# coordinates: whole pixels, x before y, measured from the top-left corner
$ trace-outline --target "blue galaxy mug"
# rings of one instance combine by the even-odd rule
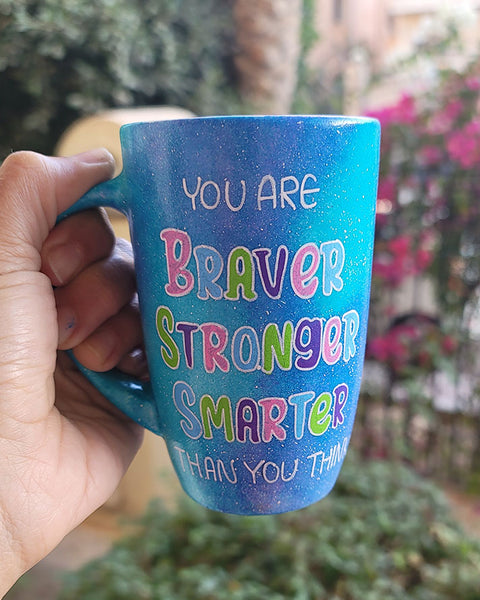
[[[150,381],[145,384],[115,370],[99,374],[79,366],[85,375],[108,399],[138,423],[164,437],[177,474],[186,492],[203,505],[223,512],[254,515],[284,512],[304,507],[326,496],[334,485],[349,444],[361,381],[367,327],[379,158],[380,126],[375,119],[338,116],[240,116],[200,118],[124,125],[120,130],[124,171],[114,179],[96,186],[76,203],[70,213],[96,206],[114,207],[127,215],[131,234]]]

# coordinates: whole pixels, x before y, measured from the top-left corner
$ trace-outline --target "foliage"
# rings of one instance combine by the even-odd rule
[[[480,180],[477,174],[480,158],[480,63],[478,54],[462,68],[445,66],[445,52],[460,43],[455,25],[449,22],[440,34],[418,49],[418,60],[423,64],[429,61],[430,73],[435,72],[434,84],[416,94],[404,93],[395,104],[370,113],[382,122],[381,166],[379,186],[369,334],[367,345],[368,364],[380,365],[386,376],[380,396],[383,401],[383,417],[375,435],[381,455],[390,453],[393,447],[409,460],[420,461],[423,452],[430,473],[436,470],[439,475],[474,480],[479,466],[480,433],[479,392],[478,333],[471,327],[478,318],[480,303],[480,203]],[[434,301],[428,309],[422,304],[419,290],[426,281],[434,283]],[[448,412],[457,413],[457,420],[439,412],[439,404]],[[412,289],[410,306],[405,307],[405,294]],[[403,67],[413,68],[415,60],[405,59]]]
[[[464,534],[451,518],[445,499],[436,487],[422,480],[406,467],[386,462],[362,463],[350,452],[335,490],[325,499],[306,510],[269,517],[235,517],[209,511],[191,502],[182,502],[176,511],[169,513],[159,505],[153,505],[143,519],[138,533],[121,541],[104,557],[71,574],[60,597],[61,600],[183,599],[238,600],[290,599],[315,600],[406,600],[479,599],[480,544]]]
[[[409,277],[426,275],[432,278],[436,286],[437,315],[440,329],[453,331],[458,339],[467,334],[464,320],[466,307],[473,301],[480,282],[480,238],[478,234],[480,182],[476,172],[480,163],[480,63],[475,59],[463,72],[447,69],[441,72],[438,85],[420,97],[405,95],[394,105],[373,113],[382,123],[382,157],[379,190],[376,251],[374,261],[374,299],[377,288],[384,296],[401,285]],[[435,346],[443,356],[458,344],[449,335]],[[391,336],[389,329],[385,334]]]
[[[50,153],[56,141],[67,125],[80,116],[107,108],[131,106],[171,104],[190,109],[197,114],[226,113],[237,110],[239,102],[234,93],[232,60],[234,31],[231,10],[232,0],[204,0],[197,2],[182,0],[100,0],[93,2],[86,0],[0,0],[0,127],[2,131],[0,159],[13,150],[27,148]]]
[[[314,113],[318,112],[318,99],[315,95],[315,80],[317,75],[309,65],[308,61],[310,52],[318,40],[318,34],[315,27],[315,14],[316,4],[315,0],[303,0],[302,9],[302,22],[300,36],[300,53],[297,76],[297,85],[293,101],[292,110],[293,113],[302,114]]]
[[[457,348],[457,339],[451,335],[443,333],[439,327],[437,320],[423,314],[415,314],[396,319],[384,334],[369,339],[368,356],[388,367],[392,374],[399,378],[425,374],[430,372],[442,365],[442,359],[453,357]]]

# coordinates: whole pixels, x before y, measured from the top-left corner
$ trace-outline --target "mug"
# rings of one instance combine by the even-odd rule
[[[362,375],[369,302],[379,157],[380,125],[375,119],[339,116],[235,116],[126,124],[120,131],[124,171],[114,179],[94,187],[62,216],[96,206],[114,207],[128,217],[133,248],[139,300],[150,378],[148,384],[116,371],[97,373],[78,366],[96,388],[132,419],[163,437],[184,491],[206,507],[224,512],[252,515],[276,513],[300,509],[326,496],[334,485],[349,444]]]

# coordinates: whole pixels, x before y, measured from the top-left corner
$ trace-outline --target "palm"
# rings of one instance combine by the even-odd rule
[[[30,556],[30,562],[34,562],[54,547],[62,538],[64,533],[77,525],[108,498],[113,491],[140,442],[141,434],[137,427],[107,402],[76,370],[65,354],[60,359],[55,375],[56,403],[42,421],[31,424],[23,429],[25,451],[28,443],[28,453],[19,460],[17,476],[19,484],[16,497],[12,495],[17,510],[21,505],[23,513],[19,521],[26,530],[16,534],[28,541],[23,551]]]
[[[6,336],[9,341],[1,351],[6,360],[0,367],[0,372],[10,371],[7,381],[14,394],[6,389],[2,394],[5,419],[0,422],[0,457],[9,461],[11,484],[0,488],[0,504],[8,521],[16,520],[19,524],[12,533],[15,538],[25,540],[22,551],[27,564],[33,564],[55,546],[69,530],[77,525],[108,498],[119,481],[141,440],[140,430],[105,399],[78,371],[64,352],[59,352],[55,373],[53,369],[57,355],[57,331],[52,289],[42,274],[26,274],[5,276],[12,282],[21,279],[12,305],[3,304],[8,322],[13,322],[12,334]],[[23,327],[17,328],[18,319],[8,319],[8,312],[24,315]],[[26,357],[32,358],[31,364],[20,371],[14,367]],[[24,404],[18,402],[17,393],[21,388]]]

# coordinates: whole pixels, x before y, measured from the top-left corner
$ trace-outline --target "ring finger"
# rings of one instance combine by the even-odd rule
[[[141,356],[138,351],[143,342],[140,319],[138,308],[138,302],[136,296],[130,303],[125,306],[116,314],[103,323],[88,337],[76,347],[74,351],[77,359],[86,367],[96,371],[107,371],[120,364],[123,359],[135,350],[135,356],[138,360]],[[136,364],[131,360],[135,370],[139,370],[142,365]]]

